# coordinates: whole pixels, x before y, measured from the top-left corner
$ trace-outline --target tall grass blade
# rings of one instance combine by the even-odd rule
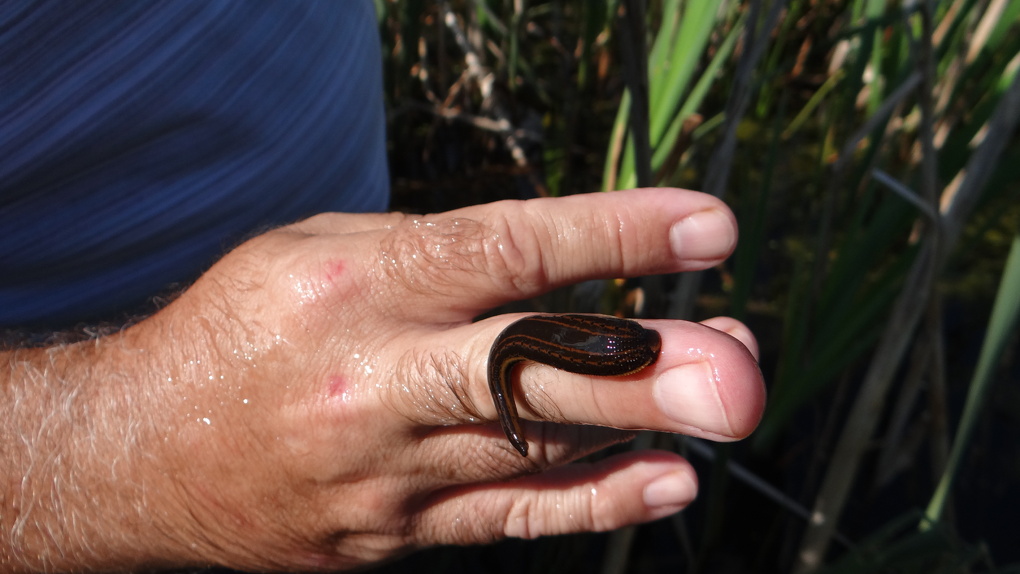
[[[716,83],[718,73],[729,60],[738,40],[742,35],[747,18],[742,16],[730,31],[703,72],[699,76],[697,82],[674,115],[670,124],[662,138],[657,142],[652,160],[653,169],[660,170],[665,163],[669,155],[674,152],[674,148],[684,123],[689,117],[695,113],[702,104],[711,86]]]
[[[1007,344],[1014,334],[1020,321],[1020,233],[1014,238],[994,304],[976,370],[971,381],[958,432],[951,451],[949,461],[925,514],[920,528],[927,530],[934,523],[940,521],[948,497],[958,473],[961,462],[970,444],[970,440],[994,381],[993,375]]]
[[[663,18],[648,57],[649,92],[649,140],[653,157],[651,167],[654,172],[660,168],[671,150],[684,119],[697,108],[714,78],[714,73],[726,59],[732,49],[735,39],[725,42],[725,54],[715,54],[714,69],[705,72],[696,83],[692,79],[710,44],[711,34],[724,16],[726,3],[700,2],[683,2],[671,0],[663,5]],[[629,188],[638,185],[634,154],[633,141],[623,139],[634,95],[628,90],[617,114],[604,169],[603,190]]]

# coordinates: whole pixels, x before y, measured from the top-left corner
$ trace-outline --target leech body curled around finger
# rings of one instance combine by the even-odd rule
[[[661,348],[661,338],[658,332],[644,328],[634,321],[599,315],[561,314],[528,316],[509,325],[496,338],[489,352],[487,370],[488,383],[502,429],[511,443],[522,456],[528,456],[528,444],[522,432],[512,386],[511,375],[515,366],[522,361],[533,361],[578,374],[598,376],[620,376],[635,373],[654,363],[657,359]]]

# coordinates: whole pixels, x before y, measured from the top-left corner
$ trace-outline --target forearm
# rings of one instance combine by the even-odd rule
[[[0,571],[126,570],[145,565],[164,563],[172,545],[162,535],[164,515],[149,508],[165,508],[168,489],[162,484],[155,451],[158,421],[143,419],[142,413],[159,412],[145,406],[154,401],[134,374],[147,360],[124,346],[121,334],[96,340],[39,349],[20,349],[0,353],[0,406],[7,415],[0,418],[0,465],[4,470],[0,491]]]

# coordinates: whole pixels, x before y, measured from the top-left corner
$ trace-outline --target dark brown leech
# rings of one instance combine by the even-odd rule
[[[488,361],[488,381],[501,426],[510,442],[523,457],[528,455],[528,444],[522,433],[510,378],[515,364],[529,360],[548,365],[573,373],[597,376],[620,376],[635,373],[654,363],[657,359],[661,348],[661,339],[658,332],[644,328],[634,321],[599,315],[564,314],[528,316],[512,323],[497,336],[490,350]]]

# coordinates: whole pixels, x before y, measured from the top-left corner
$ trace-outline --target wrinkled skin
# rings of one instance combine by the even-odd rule
[[[654,366],[627,377],[598,379],[531,364],[518,371],[517,400],[532,452],[524,459],[501,433],[485,378],[486,357],[495,336],[519,315],[473,320],[492,307],[586,279],[653,274],[707,268],[725,259],[736,245],[735,218],[721,202],[703,194],[676,190],[640,190],[523,202],[499,202],[431,216],[325,214],[260,235],[233,250],[164,310],[119,334],[63,350],[47,372],[68,382],[88,382],[78,401],[88,422],[40,449],[67,449],[52,466],[28,465],[24,481],[6,486],[5,506],[31,499],[62,501],[52,508],[39,502],[13,542],[4,538],[3,565],[99,569],[219,564],[247,570],[325,570],[358,567],[427,545],[487,543],[498,539],[611,529],[674,514],[694,499],[698,484],[689,463],[669,452],[631,452],[593,465],[563,464],[632,435],[633,429],[655,429],[726,441],[749,435],[761,417],[765,398],[754,338],[742,324],[724,317],[701,324],[677,321],[641,321],[662,334],[663,350]],[[39,355],[23,352],[12,362],[11,389],[38,370]],[[60,492],[42,469],[78,486]],[[12,452],[23,468],[31,456]]]

